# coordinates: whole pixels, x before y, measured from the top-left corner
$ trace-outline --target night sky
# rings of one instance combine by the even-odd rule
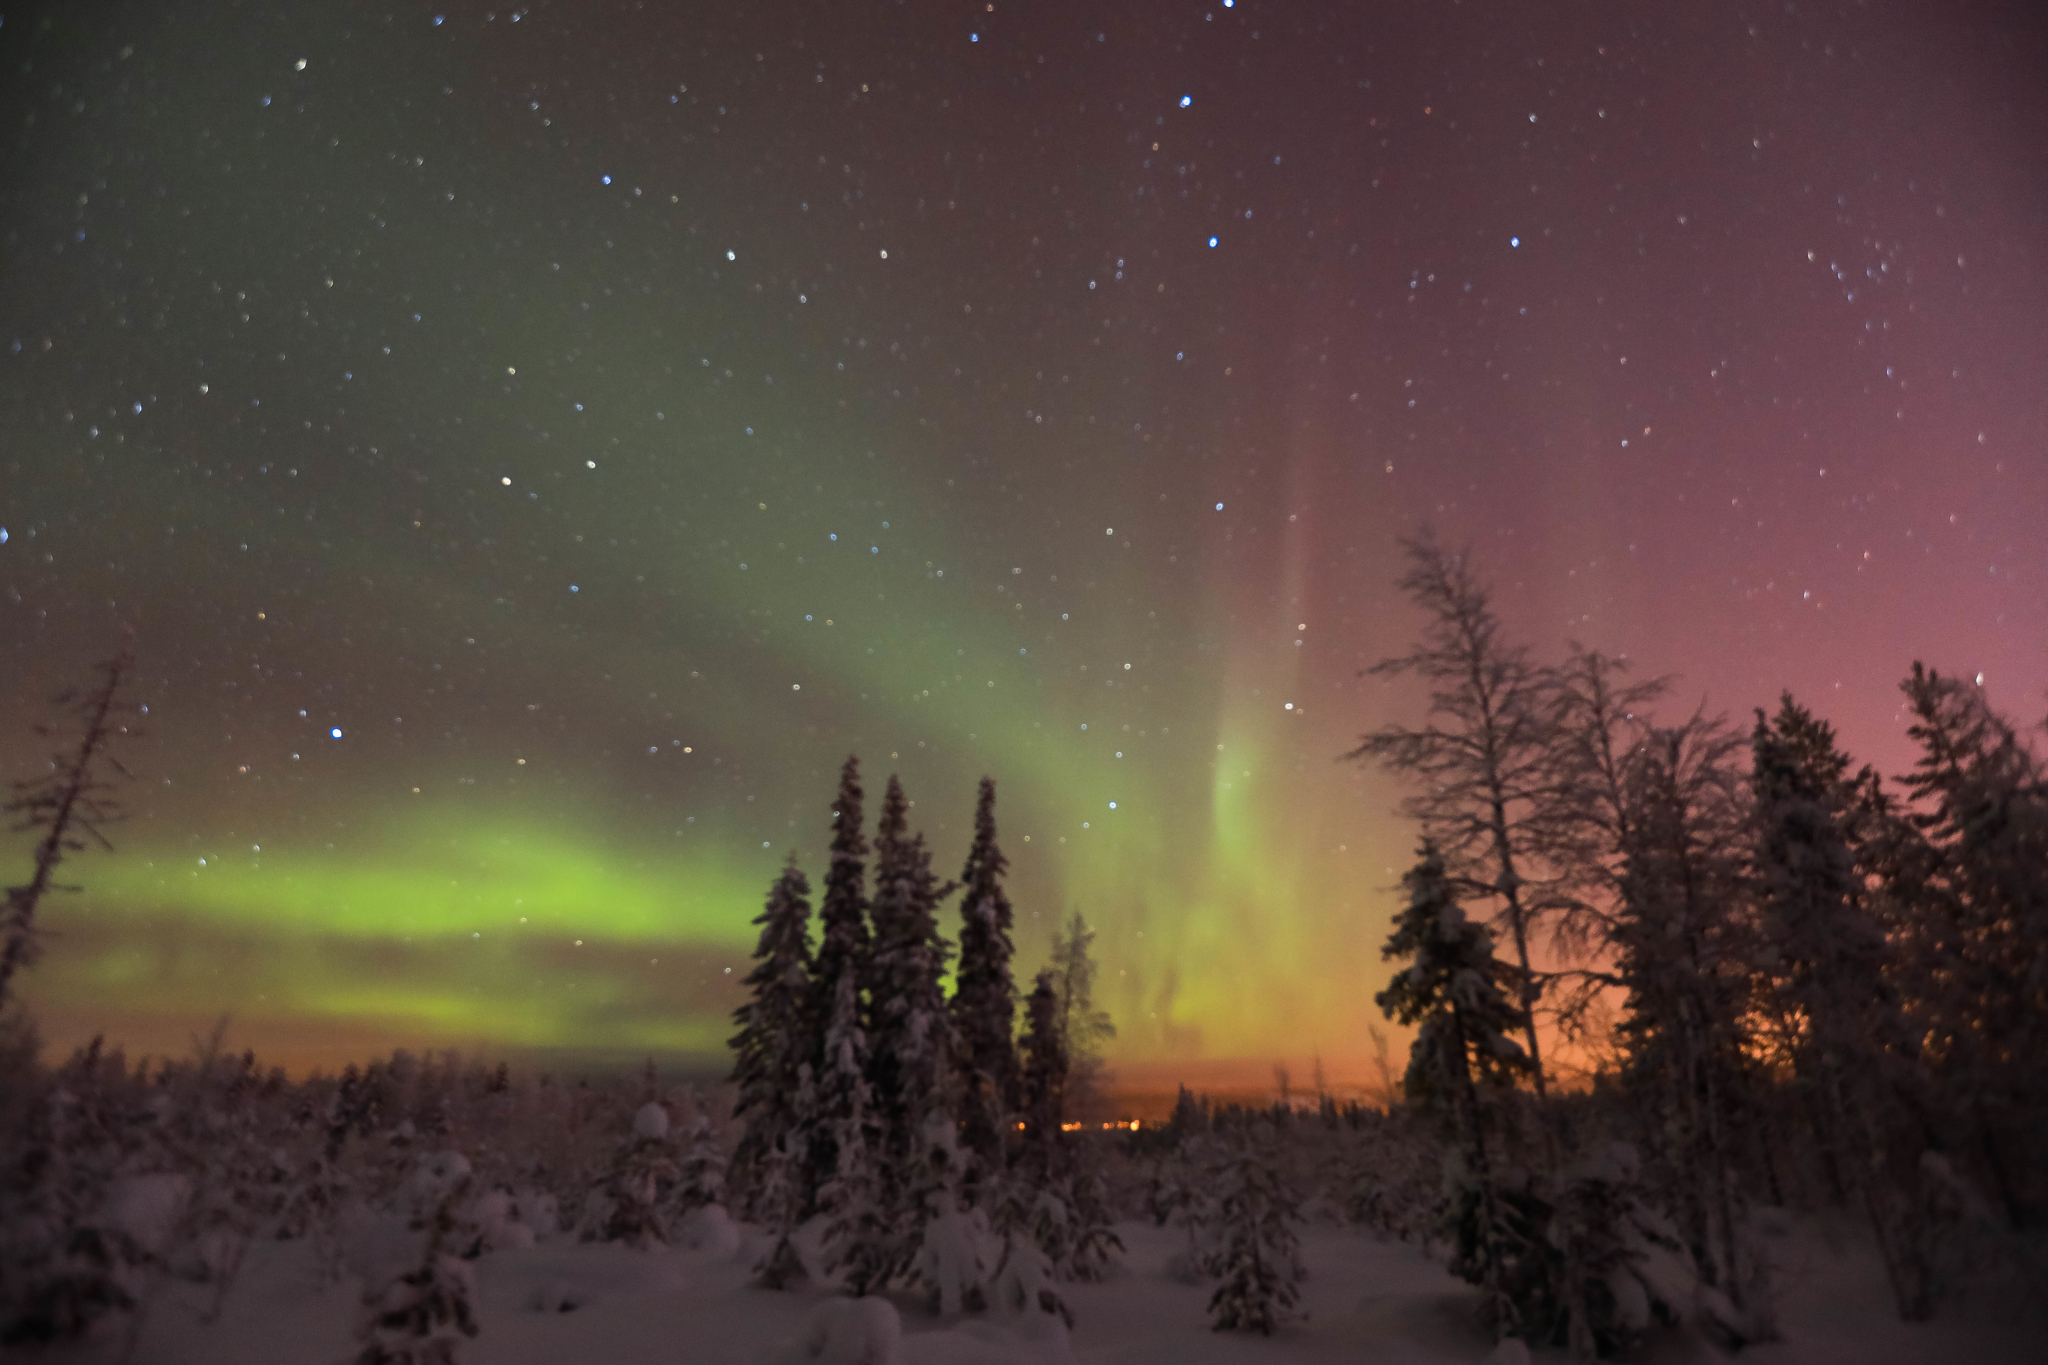
[[[1788,686],[1891,772],[1909,761],[1896,684],[1915,658],[1983,680],[1995,706],[2032,724],[2048,702],[2048,47],[2026,4],[1111,4],[556,4],[520,8],[348,4],[0,4],[0,749],[8,779],[36,771],[43,697],[127,643],[149,735],[126,746],[128,823],[65,869],[86,891],[46,903],[47,955],[22,983],[53,1044],[104,1031],[136,1050],[179,1052],[223,1012],[234,1044],[301,1066],[403,1045],[699,1053],[723,1042],[767,882],[791,848],[818,880],[837,765],[857,751],[874,806],[894,770],[948,873],[964,856],[976,779],[993,774],[1027,971],[1072,909],[1091,918],[1126,1076],[1321,1055],[1339,1078],[1362,1056],[1396,883],[1415,846],[1386,777],[1335,760],[1368,727],[1421,715],[1418,695],[1357,673],[1412,640],[1419,621],[1393,589],[1404,534],[1472,543],[1511,628],[1546,657],[1574,638],[1683,679],[1672,706],[1746,715]],[[25,879],[28,838],[13,835],[0,874]]]

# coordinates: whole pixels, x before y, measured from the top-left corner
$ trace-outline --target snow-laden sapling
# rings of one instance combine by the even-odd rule
[[[1200,1284],[1211,1277],[1211,1249],[1203,1240],[1214,1223],[1214,1192],[1208,1169],[1215,1163],[1211,1140],[1204,1131],[1190,1130],[1171,1157],[1157,1168],[1147,1202],[1158,1226],[1173,1226],[1183,1229],[1186,1244],[1168,1255],[1166,1269],[1169,1276],[1185,1284]]]
[[[778,1150],[786,1154],[808,1140],[807,1115],[798,1110],[799,1070],[810,1063],[819,1044],[811,1016],[812,956],[808,941],[810,910],[808,881],[792,857],[771,888],[762,914],[753,922],[762,926],[752,970],[745,979],[751,997],[733,1015],[738,1031],[729,1042],[735,1058],[731,1080],[737,1091],[732,1113],[743,1129],[732,1158],[731,1173],[737,1196],[732,1207],[743,1217],[767,1222],[781,1215],[763,1206],[765,1185],[771,1178],[785,1182],[794,1174],[784,1164],[772,1171]]]
[[[699,1115],[693,1121],[689,1145],[680,1163],[676,1194],[678,1208],[685,1213],[694,1208],[722,1204],[725,1191],[726,1158],[707,1116]]]
[[[798,1198],[798,1161],[786,1141],[779,1141],[763,1156],[754,1193],[754,1209],[773,1239],[753,1268],[754,1281],[765,1289],[779,1290],[801,1283],[809,1275],[794,1242]],[[809,1085],[809,1065],[802,1067],[802,1084]]]
[[[1558,1191],[1547,1235],[1563,1278],[1557,1296],[1565,1318],[1563,1337],[1577,1357],[1608,1356],[1628,1347],[1652,1324],[1677,1324],[1692,1295],[1695,1280],[1680,1238],[1669,1222],[1644,1204],[1636,1150],[1625,1142],[1610,1142],[1558,1173]]]
[[[641,1249],[666,1243],[667,1231],[662,1214],[663,1201],[681,1173],[669,1131],[669,1116],[663,1105],[650,1101],[635,1112],[631,1137],[618,1149],[610,1166],[587,1201],[579,1232],[583,1241],[622,1241]]]
[[[1124,1252],[1124,1245],[1112,1227],[1113,1219],[1103,1174],[1084,1162],[1083,1168],[1067,1179],[1064,1190],[1070,1241],[1064,1267],[1066,1273],[1075,1280],[1093,1282],[1104,1280],[1113,1257]]]
[[[736,1252],[740,1243],[739,1233],[722,1202],[725,1190],[726,1157],[707,1117],[700,1114],[694,1119],[690,1144],[680,1163],[680,1174],[673,1193],[673,1206],[680,1212],[674,1225],[679,1243],[687,1248],[725,1254]]]
[[[1215,1209],[1213,1270],[1222,1277],[1208,1305],[1214,1330],[1256,1330],[1269,1336],[1275,1328],[1299,1315],[1299,1284],[1305,1275],[1294,1225],[1300,1198],[1280,1176],[1269,1132],[1246,1130],[1233,1136],[1216,1171],[1218,1194]]]
[[[935,1311],[946,1316],[983,1309],[987,1303],[990,1268],[988,1220],[984,1211],[963,1209],[961,1188],[968,1164],[957,1144],[952,1119],[940,1110],[928,1115],[922,1134],[925,1156],[911,1184],[924,1212],[910,1268],[911,1279],[925,1290]]]
[[[447,1249],[458,1228],[457,1207],[470,1191],[465,1177],[446,1192],[430,1219],[421,1263],[385,1284],[365,1291],[364,1316],[357,1334],[364,1344],[353,1365],[452,1365],[461,1340],[479,1334],[471,1303],[473,1288],[468,1264]]]

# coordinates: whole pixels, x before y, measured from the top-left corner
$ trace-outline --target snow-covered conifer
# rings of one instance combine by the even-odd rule
[[[474,1291],[468,1265],[447,1248],[457,1229],[456,1209],[469,1192],[466,1179],[446,1191],[429,1223],[422,1262],[387,1283],[365,1289],[363,1319],[357,1334],[364,1344],[353,1365],[451,1365],[462,1340],[479,1334],[470,1299]]]
[[[1609,1356],[1630,1346],[1650,1327],[1679,1322],[1693,1299],[1692,1279],[1676,1229],[1647,1205],[1635,1148],[1624,1142],[1608,1142],[1558,1172],[1556,1199],[1544,1234],[1551,1253],[1547,1258],[1557,1279],[1555,1308],[1563,1320],[1543,1336],[1560,1336],[1576,1357]]]
[[[1912,821],[1923,833],[1933,867],[1914,895],[1907,929],[1920,953],[1915,1024],[1936,1043],[1932,1059],[1958,1123],[1956,1148],[1978,1154],[1973,1164],[2017,1229],[2042,1198],[2038,1181],[2029,1194],[2027,1171],[2048,1168],[2048,1094],[2039,1058],[2048,1054],[2048,774],[2035,750],[1986,701],[1983,689],[1916,664],[1903,686],[1913,721],[1908,732],[1922,752],[1906,782],[1912,800]]]
[[[815,1060],[819,1046],[812,1027],[808,884],[792,853],[769,893],[763,912],[754,922],[762,927],[752,969],[745,981],[751,998],[734,1013],[739,1030],[730,1041],[734,1054],[732,1081],[737,1090],[733,1114],[745,1127],[732,1159],[733,1184],[738,1188],[741,1217],[759,1218],[759,1193],[769,1154],[778,1148],[791,1151],[808,1142],[795,1109],[799,1068]]]
[[[1215,1223],[1211,1267],[1221,1279],[1208,1304],[1215,1330],[1256,1330],[1266,1335],[1299,1314],[1299,1284],[1304,1276],[1297,1235],[1292,1225],[1298,1214],[1299,1197],[1281,1177],[1270,1130],[1263,1123],[1241,1127],[1225,1147],[1225,1157],[1216,1171]]]
[[[186,1201],[190,1183],[174,1176],[154,1178],[145,1184],[123,1179],[123,1170],[161,1114],[161,1107],[142,1105],[119,1051],[107,1052],[97,1037],[52,1076],[27,1114],[28,1130],[8,1169],[0,1172],[0,1346],[36,1346],[81,1337],[114,1316],[138,1311],[147,1279],[161,1268],[161,1255]]]
[[[958,1145],[954,1121],[942,1110],[929,1113],[920,1132],[921,1152],[908,1182],[912,1199],[921,1213],[915,1225],[916,1237],[906,1269],[910,1280],[924,1290],[936,1312],[949,1316],[986,1307],[991,1270],[986,1247],[991,1232],[985,1211],[964,1207],[962,1193],[967,1162]]]
[[[871,905],[874,933],[869,1032],[869,1071],[876,1117],[882,1129],[884,1154],[892,1164],[912,1159],[918,1143],[918,1131],[931,1107],[940,1102],[956,1044],[942,983],[951,947],[939,933],[936,914],[939,902],[953,887],[938,885],[922,835],[907,832],[907,802],[899,781],[891,776],[877,827],[875,882]]]
[[[725,1197],[727,1160],[708,1116],[700,1114],[693,1120],[689,1142],[680,1160],[675,1199],[679,1210],[686,1213],[693,1209],[723,1203]]]
[[[795,1218],[798,1195],[796,1184],[799,1162],[785,1141],[770,1149],[760,1165],[761,1176],[755,1195],[755,1217],[768,1229],[772,1240],[753,1268],[754,1280],[764,1288],[780,1290],[803,1280],[807,1273],[794,1243]],[[801,1084],[809,1086],[809,1063],[802,1068]]]
[[[818,1202],[828,1219],[825,1231],[826,1269],[843,1272],[845,1285],[858,1297],[883,1287],[893,1270],[897,1248],[896,1230],[883,1207],[874,1164],[875,1126],[872,1119],[867,1076],[867,1039],[859,1019],[854,978],[849,971],[841,974],[826,1032],[826,1069],[818,1081],[818,1125],[834,1156],[834,1166],[818,1192]]]
[[[865,1031],[871,944],[865,888],[868,844],[863,833],[863,796],[856,757],[846,759],[832,810],[832,837],[824,890],[819,907],[820,939],[812,967],[808,1027],[817,1049],[810,1062],[823,1105],[837,1059],[830,1034],[839,1002],[842,977],[850,984],[851,1024],[862,1035],[861,1062],[866,1066]],[[832,1122],[821,1108],[818,1125],[802,1148],[799,1209],[806,1216],[817,1207],[822,1186],[833,1177],[837,1166]]]
[[[679,1178],[680,1168],[666,1108],[651,1100],[634,1114],[631,1136],[617,1149],[608,1168],[588,1197],[579,1231],[583,1241],[621,1241],[644,1249],[666,1243],[669,1233],[664,1208]]]
[[[1020,1044],[1020,1113],[1023,1124],[1019,1163],[1029,1178],[1045,1184],[1066,1170],[1061,1124],[1068,1073],[1068,1060],[1059,1012],[1059,999],[1053,970],[1048,967],[1038,972],[1033,989],[1025,1001],[1026,1029]]]
[[[1001,881],[1008,865],[996,841],[993,779],[983,778],[978,794],[974,836],[961,878],[963,891],[959,965],[951,1010],[960,1044],[957,1063],[960,1076],[962,1140],[983,1172],[1001,1169],[1010,1117],[1017,1109],[1017,1063],[1014,1036],[1017,995],[1010,968],[1012,909]]]
[[[1061,1191],[1067,1208],[1070,1243],[1062,1269],[1072,1279],[1092,1282],[1104,1279],[1114,1255],[1124,1252],[1124,1245],[1113,1227],[1115,1216],[1109,1200],[1105,1177],[1094,1160],[1085,1154]]]
[[[1452,1267],[1487,1292],[1484,1311],[1498,1336],[1518,1335],[1522,1312],[1513,1295],[1509,1265],[1517,1238],[1498,1177],[1497,1098],[1533,1069],[1529,1057],[1509,1035],[1522,1029],[1524,1013],[1511,994],[1517,970],[1493,957],[1491,935],[1465,917],[1436,847],[1425,841],[1418,864],[1403,877],[1410,897],[1383,952],[1385,959],[1409,961],[1375,999],[1383,1011],[1404,1025],[1420,1024],[1404,1083],[1409,1102],[1437,1119],[1451,1132],[1466,1181],[1445,1183],[1469,1188],[1469,1197],[1455,1196],[1447,1212],[1464,1233],[1465,1254]]]
[[[1857,849],[1868,825],[1886,814],[1878,778],[1870,768],[1851,778],[1848,757],[1836,747],[1832,729],[1786,695],[1773,719],[1759,710],[1751,741],[1754,836],[1752,875],[1762,951],[1756,965],[1766,1010],[1781,1023],[1777,1029],[1835,1199],[1861,1198],[1887,1263],[1898,1309],[1909,1321],[1925,1318],[1932,1309],[1924,1238],[1914,1215],[1918,1169],[1917,1127],[1893,1097],[1909,1079],[1904,1018],[1893,986],[1892,955]]]

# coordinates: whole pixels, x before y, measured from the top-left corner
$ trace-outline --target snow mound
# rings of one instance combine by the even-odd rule
[[[645,1140],[659,1140],[667,1137],[670,1125],[670,1118],[665,1108],[657,1102],[649,1102],[641,1107],[635,1114],[633,1122],[633,1132],[636,1137]]]
[[[529,1188],[515,1191],[513,1196],[515,1215],[519,1221],[532,1229],[537,1241],[545,1242],[559,1235],[561,1224],[558,1197],[551,1193]]]
[[[501,1287],[506,1301],[535,1313],[567,1313],[602,1302],[612,1307],[634,1301],[671,1303],[695,1287],[679,1257],[644,1252],[616,1244],[580,1244],[559,1240],[529,1248],[499,1252],[479,1263],[490,1281]]]
[[[820,1301],[811,1311],[797,1336],[768,1358],[771,1365],[903,1365],[901,1317],[892,1302],[874,1297],[853,1298],[835,1297]]]
[[[1518,1338],[1508,1337],[1500,1340],[1487,1358],[1487,1365],[1531,1365],[1531,1353],[1525,1342]]]
[[[680,1248],[707,1253],[718,1258],[734,1257],[741,1250],[742,1233],[722,1205],[710,1204],[691,1208],[677,1225],[676,1242]]]
[[[537,1241],[536,1230],[520,1220],[516,1200],[512,1193],[501,1188],[489,1191],[476,1199],[469,1215],[476,1228],[483,1249],[493,1251],[531,1248]]]

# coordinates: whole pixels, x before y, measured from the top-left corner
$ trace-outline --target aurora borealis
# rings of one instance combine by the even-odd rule
[[[1426,523],[1479,553],[1504,617],[1546,656],[1571,636],[1684,678],[1678,696],[1741,716],[1789,687],[1893,772],[1906,761],[1896,684],[1914,658],[1984,679],[2005,711],[2035,721],[2048,688],[2048,45],[2028,6],[1139,4],[360,6],[0,4],[0,673],[8,777],[33,771],[42,698],[128,642],[148,715],[113,852],[80,855],[25,993],[53,1044],[105,1031],[137,1050],[175,1050],[225,1012],[235,1044],[302,1065],[395,1045],[702,1053],[722,1043],[763,893],[790,848],[818,880],[837,764],[857,751],[873,796],[898,771],[947,873],[965,852],[976,779],[994,775],[1025,964],[1076,907],[1093,921],[1123,1068],[1361,1057],[1397,875],[1413,847],[1387,780],[1334,757],[1419,699],[1357,673],[1411,638],[1396,542]]]

